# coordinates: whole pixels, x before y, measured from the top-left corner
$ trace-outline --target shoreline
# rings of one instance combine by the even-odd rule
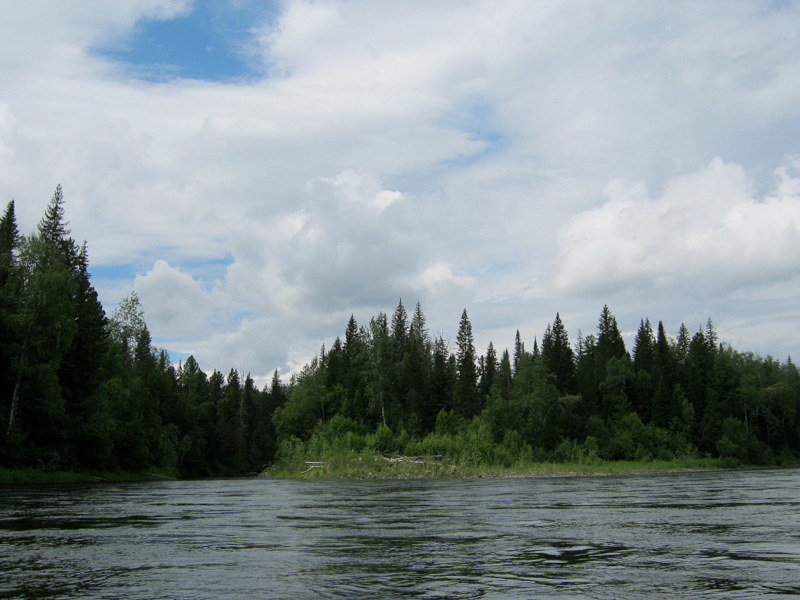
[[[13,485],[26,485],[84,483],[115,483],[175,480],[180,479],[172,474],[153,472],[132,472],[122,471],[116,472],[94,471],[77,471],[37,469],[32,467],[16,468],[0,467],[0,486]]]
[[[800,468],[799,464],[783,465],[750,465],[717,458],[678,459],[666,461],[599,461],[595,463],[527,463],[510,466],[488,465],[471,465],[451,463],[385,463],[383,457],[374,456],[370,465],[367,461],[354,461],[350,464],[304,470],[291,470],[272,467],[259,474],[251,474],[245,478],[266,479],[363,480],[398,479],[499,479],[596,477],[758,469]],[[54,471],[32,468],[0,468],[0,487],[22,485],[126,483],[187,480],[192,478],[183,478],[156,472],[106,472]]]
[[[522,478],[548,478],[631,475],[744,469],[749,468],[774,468],[782,465],[748,465],[717,458],[701,458],[643,461],[600,461],[588,463],[522,463],[509,466],[493,465],[474,465],[429,461],[408,461],[388,462],[385,457],[360,455],[346,460],[317,461],[315,468],[301,469],[299,465],[292,469],[282,468],[265,470],[259,477],[277,479],[437,479]]]

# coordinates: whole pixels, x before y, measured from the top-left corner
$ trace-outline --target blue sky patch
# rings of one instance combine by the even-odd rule
[[[139,271],[136,266],[131,264],[121,265],[112,265],[106,266],[89,264],[90,277],[94,281],[98,279],[112,280],[133,279]]]
[[[507,148],[509,141],[508,137],[502,130],[494,113],[494,108],[487,100],[475,97],[464,102],[441,120],[444,126],[457,129],[467,134],[468,138],[481,144],[481,149],[477,152],[443,161],[442,166],[453,167],[467,166],[499,152]]]
[[[189,353],[179,352],[174,350],[166,349],[167,353],[169,357],[170,362],[174,364],[181,363],[185,361],[190,355]]]
[[[253,28],[275,20],[278,13],[278,3],[253,0],[197,0],[187,12],[171,20],[143,20],[137,23],[130,35],[124,41],[113,46],[94,49],[97,54],[126,66],[129,73],[137,78],[153,82],[162,82],[183,78],[226,83],[250,80],[264,76],[264,67],[249,54],[248,47],[253,41]]]

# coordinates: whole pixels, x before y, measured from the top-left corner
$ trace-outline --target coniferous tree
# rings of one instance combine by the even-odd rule
[[[652,328],[648,319],[642,319],[634,343],[634,351],[633,364],[635,381],[634,382],[634,391],[632,399],[635,411],[644,422],[649,422],[652,415],[652,406],[656,375],[654,371],[655,361],[655,342]]]
[[[2,456],[15,416],[12,412],[12,400],[17,382],[17,372],[15,361],[19,354],[18,312],[19,308],[18,298],[20,281],[16,257],[20,240],[16,222],[13,199],[8,205],[0,221],[0,442],[0,458]]]
[[[368,391],[369,397],[368,406],[373,424],[382,423],[387,425],[387,411],[392,418],[392,408],[395,404],[396,391],[393,387],[394,379],[394,344],[390,333],[386,314],[381,312],[370,321],[371,359],[370,383]]]
[[[568,335],[558,312],[552,326],[548,325],[542,344],[541,355],[544,366],[553,376],[555,385],[561,395],[565,395],[573,392],[575,385],[575,368],[574,355],[568,339]]]
[[[678,333],[675,346],[675,359],[679,365],[685,365],[688,357],[691,338],[689,332],[684,323],[681,323]]]
[[[429,412],[426,406],[430,401],[431,347],[426,326],[426,321],[419,302],[417,302],[409,329],[407,348],[403,361],[406,383],[408,389],[406,406],[409,412],[406,424],[409,430],[420,431],[425,431],[426,424],[422,416],[423,412]]]
[[[478,414],[481,408],[477,385],[476,357],[472,333],[472,327],[468,317],[466,309],[464,309],[460,321],[457,338],[456,371],[457,375],[455,385],[455,406],[460,413],[467,417],[472,417]]]
[[[449,411],[453,409],[454,386],[456,377],[454,364],[446,343],[440,335],[433,344],[433,353],[430,380],[430,401],[425,405],[425,409],[422,415],[423,430],[432,430],[435,424],[437,415],[442,411]]]
[[[37,233],[24,239],[20,255],[23,277],[18,309],[19,339],[20,347],[16,361],[16,377],[12,397],[8,432],[10,437],[15,426],[19,425],[17,451],[25,454],[30,460],[58,467],[65,462],[65,434],[69,429],[66,422],[68,418],[60,377],[63,360],[76,335],[75,306],[78,285],[74,261],[75,245],[63,219],[63,196],[58,186],[37,229]]]
[[[525,354],[525,350],[524,343],[521,338],[519,330],[517,330],[515,337],[514,351],[513,362],[513,371],[515,375],[518,371],[520,363]]]
[[[498,372],[494,384],[494,389],[501,398],[507,401],[510,397],[512,382],[512,370],[510,358],[508,350],[504,349],[499,363]]]
[[[482,403],[484,404],[490,393],[496,379],[499,366],[494,344],[490,341],[486,354],[482,359],[481,364],[479,386],[479,394],[482,399]]]
[[[627,355],[624,343],[616,319],[611,312],[608,306],[604,305],[599,319],[595,362],[597,388],[599,392],[597,409],[599,414],[606,418],[628,406],[627,388],[632,385],[632,371],[626,363]],[[608,367],[613,360],[613,368],[610,374]]]
[[[663,323],[659,321],[656,340],[654,346],[654,364],[653,368],[654,394],[652,405],[652,418],[657,425],[666,428],[679,416],[680,408],[677,404],[678,398],[675,394],[675,363],[672,349],[666,335]]]
[[[394,346],[395,356],[395,360],[400,360],[405,351],[408,337],[408,322],[407,313],[403,305],[402,300],[400,300],[392,317],[391,326],[391,334]]]

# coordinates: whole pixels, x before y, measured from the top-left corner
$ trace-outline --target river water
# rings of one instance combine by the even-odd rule
[[[608,477],[382,481],[241,479],[113,484],[7,487],[0,489],[0,598],[230,599],[387,598],[741,598],[800,597],[800,470],[783,469]]]

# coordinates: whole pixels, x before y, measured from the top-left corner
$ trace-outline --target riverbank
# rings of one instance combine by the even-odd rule
[[[150,472],[86,472],[47,470],[31,468],[0,468],[0,485],[52,484],[59,483],[85,483],[108,482],[133,482],[167,480],[177,479],[174,474],[161,470],[154,470]]]
[[[386,457],[378,455],[361,454],[345,458],[338,457],[328,461],[306,462],[288,467],[273,467],[264,471],[261,477],[284,478],[332,478],[377,479],[450,478],[479,478],[556,477],[676,472],[728,469],[744,466],[730,459],[708,458],[693,458],[645,461],[608,461],[543,463],[521,462],[509,466],[461,464],[435,457]]]

